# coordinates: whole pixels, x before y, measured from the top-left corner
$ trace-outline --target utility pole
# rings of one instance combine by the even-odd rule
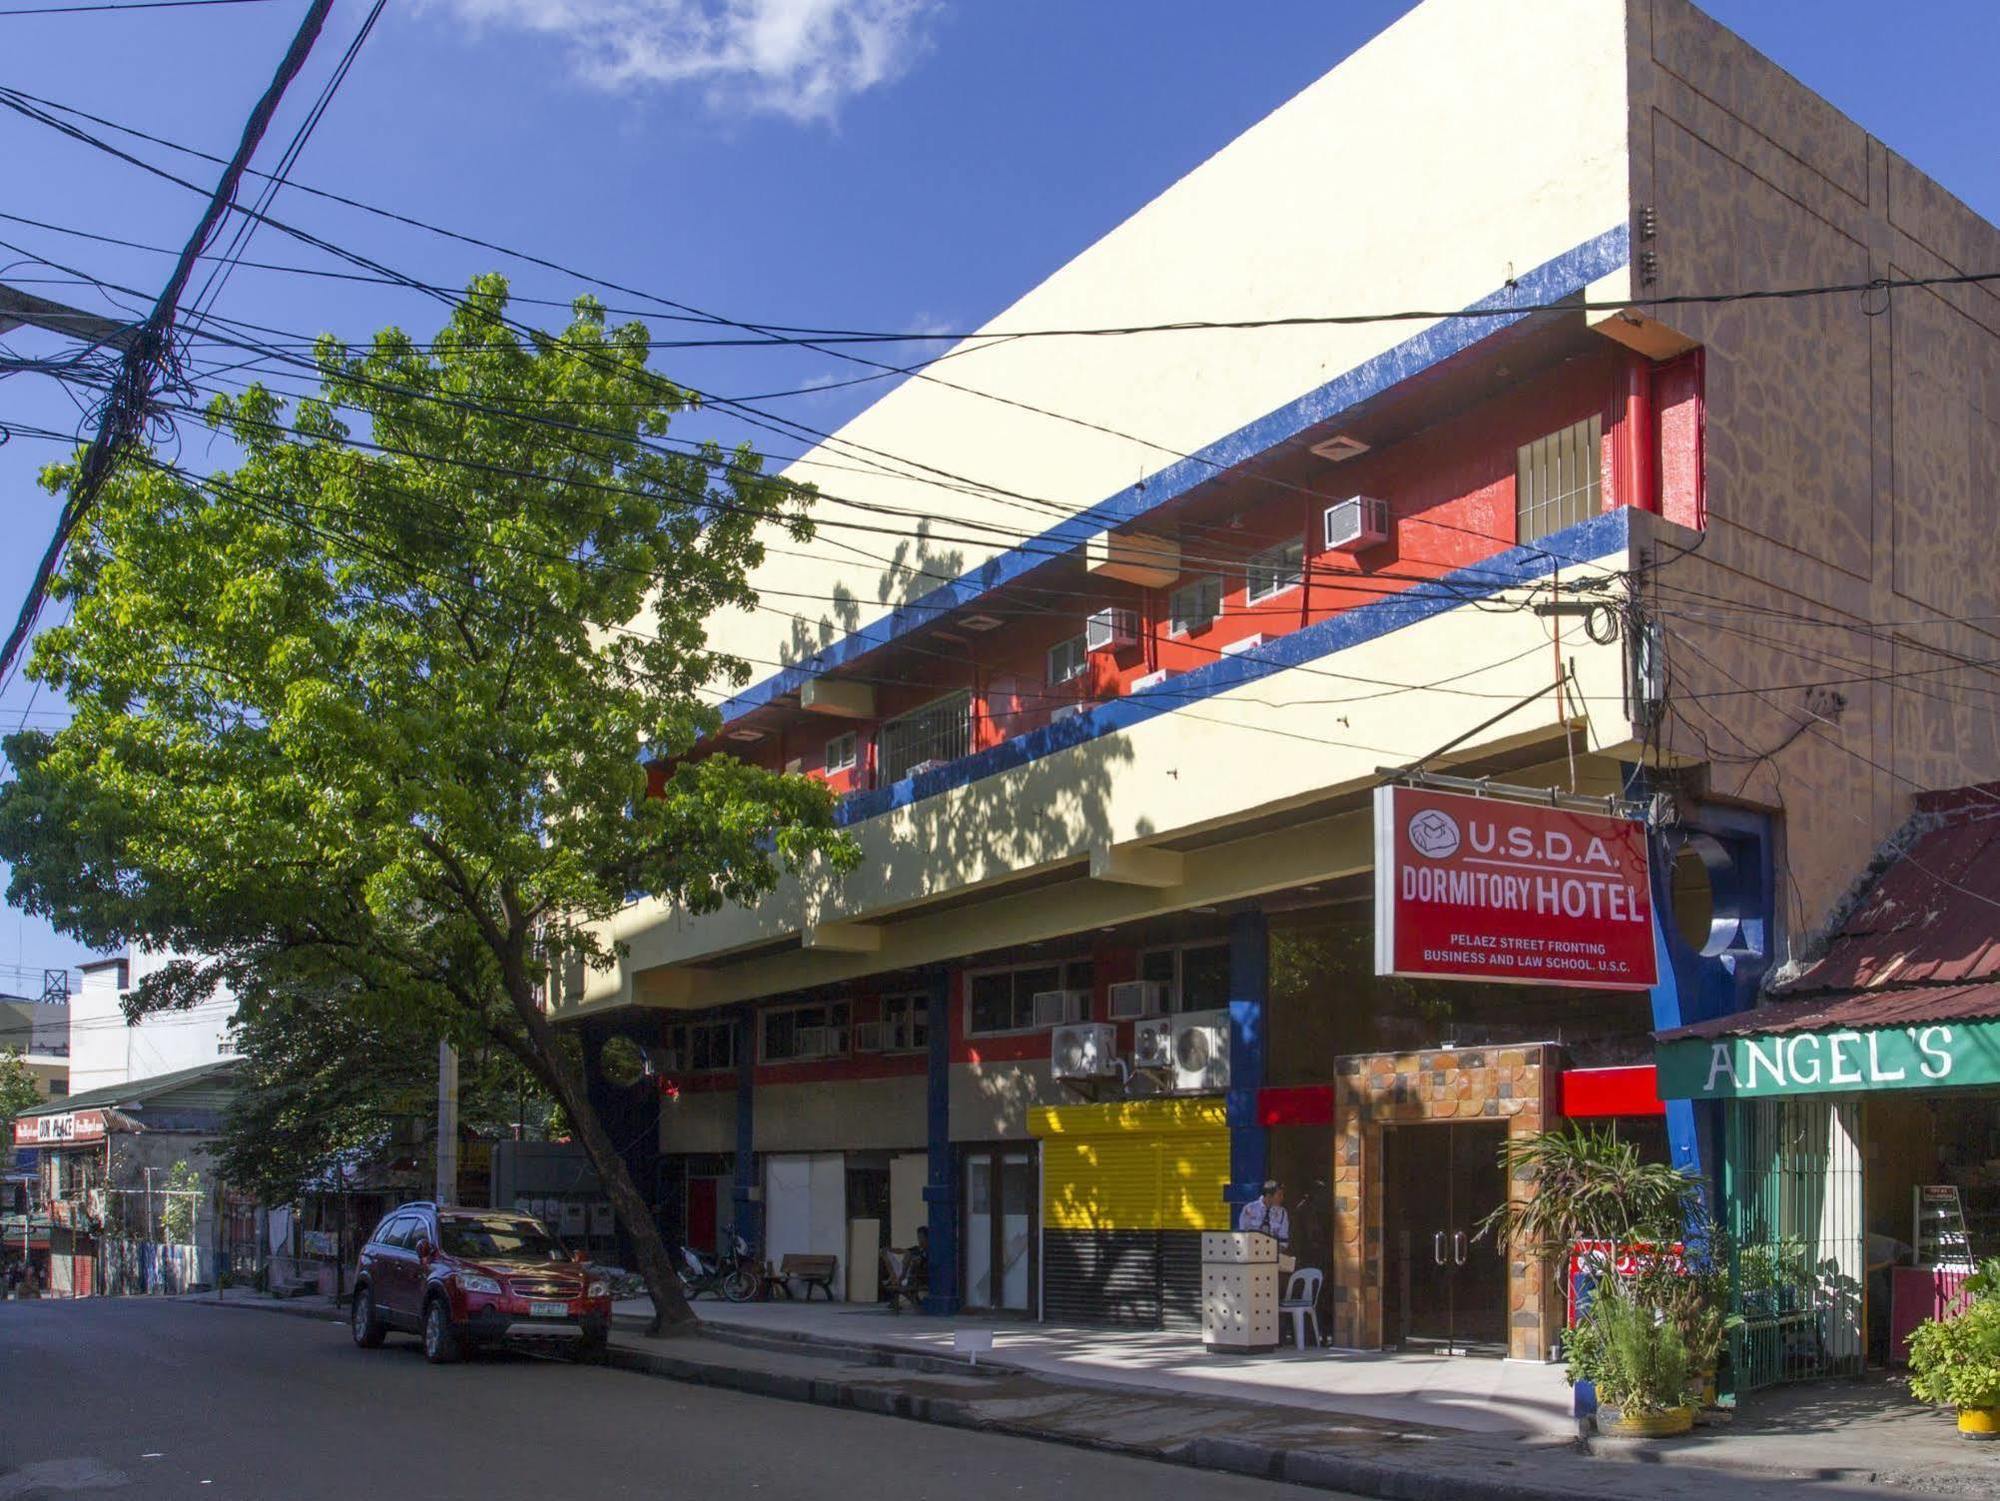
[[[440,1041],[438,1052],[438,1100],[435,1199],[441,1205],[455,1203],[457,1199],[459,1059],[455,1048],[448,1041]]]

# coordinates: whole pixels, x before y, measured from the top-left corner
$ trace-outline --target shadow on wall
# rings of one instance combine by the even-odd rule
[[[916,603],[963,575],[966,557],[958,548],[934,548],[930,537],[932,522],[927,518],[919,520],[914,538],[899,539],[875,585],[876,603],[896,610]],[[789,640],[780,647],[779,660],[788,667],[805,660],[861,629],[863,621],[857,596],[843,583],[834,584],[830,610],[811,623],[803,613],[792,616]]]

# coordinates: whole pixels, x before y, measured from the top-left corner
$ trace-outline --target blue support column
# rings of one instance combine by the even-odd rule
[[[951,973],[940,966],[926,973],[928,1048],[926,1115],[928,1170],[924,1196],[928,1209],[929,1259],[926,1312],[949,1316],[959,1309],[959,1195],[957,1161],[950,1134]]]
[[[760,1259],[762,1254],[762,1221],[757,1190],[754,1139],[754,1085],[756,1050],[755,1008],[747,1003],[738,1009],[735,1019],[735,1049],[737,1064],[736,1121],[736,1144],[733,1192],[736,1231]]]
[[[1268,1046],[1268,926],[1264,912],[1252,909],[1232,915],[1229,931],[1230,975],[1230,1087],[1224,1100],[1230,1143],[1230,1182],[1225,1191],[1233,1222],[1239,1205],[1259,1196],[1268,1172],[1268,1136],[1258,1119],[1258,1096],[1265,1083]]]

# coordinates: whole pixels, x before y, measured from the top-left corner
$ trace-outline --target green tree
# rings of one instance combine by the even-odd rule
[[[35,1107],[41,1101],[38,1089],[21,1050],[17,1049],[0,1049],[0,1141],[11,1151],[13,1121],[15,1117]]]
[[[709,647],[704,624],[715,612],[756,606],[747,578],[769,533],[807,538],[809,493],[764,474],[751,451],[659,443],[689,398],[646,366],[650,337],[638,323],[613,327],[587,298],[561,334],[517,332],[503,279],[477,279],[430,343],[389,328],[359,353],[325,338],[315,348],[320,393],[291,407],[262,386],[212,402],[208,420],[242,455],[232,472],[196,479],[151,454],[127,462],[88,515],[54,592],[71,617],[38,637],[29,672],[70,700],[71,724],[6,740],[15,775],[0,791],[0,855],[14,864],[10,899],[99,948],[138,939],[212,957],[147,978],[138,1007],[190,1005],[225,977],[515,1056],[559,1102],[607,1189],[665,1325],[693,1321],[647,1207],[589,1100],[574,1050],[544,1010],[549,976],[611,962],[599,925],[641,892],[696,913],[759,899],[789,866],[853,864],[824,786],[718,757],[676,760],[719,721],[703,690],[749,677],[748,664]],[[74,481],[73,463],[44,476],[56,493]],[[647,762],[672,768],[648,792]]]

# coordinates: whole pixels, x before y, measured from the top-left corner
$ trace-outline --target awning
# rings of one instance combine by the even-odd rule
[[[1662,1099],[1707,1099],[2000,1084],[2000,982],[1958,986],[1915,986],[1770,1004],[1659,1034],[1656,1052],[1658,1087]]]

